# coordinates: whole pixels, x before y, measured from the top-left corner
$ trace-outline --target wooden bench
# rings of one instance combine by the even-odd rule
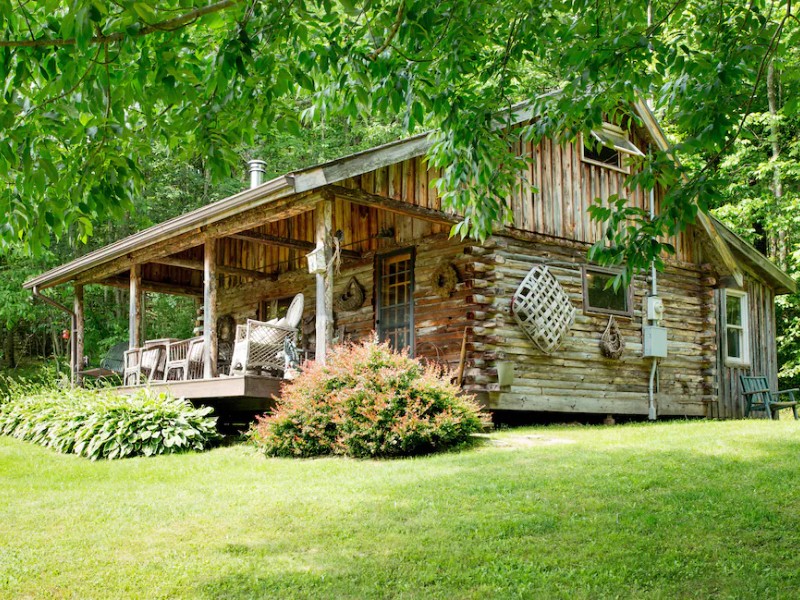
[[[795,400],[794,393],[796,392],[800,393],[800,389],[792,389],[773,392],[769,389],[769,385],[766,377],[752,377],[741,375],[740,380],[744,396],[747,401],[745,416],[747,418],[752,410],[760,410],[765,411],[769,419],[773,419],[773,410],[777,410],[791,407],[796,421],[798,418],[797,406],[799,401]],[[775,398],[782,395],[788,395],[790,400],[780,401],[775,400]]]

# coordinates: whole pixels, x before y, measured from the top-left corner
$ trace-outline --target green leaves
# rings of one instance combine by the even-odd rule
[[[110,460],[140,455],[149,456],[191,450],[202,450],[218,439],[216,419],[209,416],[213,409],[209,407],[196,409],[188,401],[174,398],[163,393],[154,394],[144,390],[130,397],[116,395],[113,391],[62,390],[40,388],[0,405],[0,433],[48,447],[58,452],[74,454],[95,460],[104,458]]]

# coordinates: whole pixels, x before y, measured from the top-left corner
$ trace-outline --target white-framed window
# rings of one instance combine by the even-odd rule
[[[724,294],[725,308],[725,330],[724,334],[726,363],[734,365],[748,365],[750,360],[749,351],[749,324],[748,297],[745,291],[726,289]]]
[[[591,131],[591,139],[583,138],[581,143],[582,159],[585,162],[628,173],[630,167],[625,163],[623,155],[644,156],[643,152],[630,141],[628,133],[618,126],[608,123],[603,123],[601,129]]]

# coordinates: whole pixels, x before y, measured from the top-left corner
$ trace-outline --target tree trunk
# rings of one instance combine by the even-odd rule
[[[776,76],[774,64],[774,59],[768,64],[767,81],[767,88],[770,119],[770,136],[772,149],[773,175],[773,181],[772,186],[775,199],[774,208],[774,213],[779,215],[782,211],[782,181],[779,163],[780,157],[780,142],[779,138],[780,128],[777,114],[778,110]],[[777,245],[775,254],[781,267],[785,267],[787,256],[786,232],[783,227],[779,227]]]
[[[17,359],[15,349],[15,329],[13,328],[6,331],[5,340],[5,354],[8,368],[14,369],[17,365]]]

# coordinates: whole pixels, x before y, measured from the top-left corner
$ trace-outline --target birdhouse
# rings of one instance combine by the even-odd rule
[[[306,255],[309,273],[314,274],[321,274],[327,271],[327,266],[324,247],[318,247]]]

